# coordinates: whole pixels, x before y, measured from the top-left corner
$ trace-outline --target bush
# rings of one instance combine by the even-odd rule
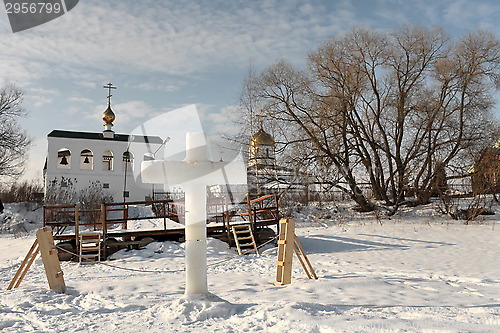
[[[100,209],[102,203],[106,203],[113,202],[113,197],[109,194],[103,192],[102,184],[98,181],[94,182],[91,182],[89,186],[79,191],[78,202],[79,206],[83,209]]]
[[[40,202],[43,198],[43,194],[44,190],[43,185],[38,182],[34,181],[25,181],[21,182],[16,182],[6,186],[0,189],[0,198],[3,203],[24,202]]]
[[[74,184],[76,183],[76,179],[66,178],[62,176],[60,179],[56,177],[48,184],[46,192],[44,201],[46,205],[72,205],[76,203],[77,196]]]

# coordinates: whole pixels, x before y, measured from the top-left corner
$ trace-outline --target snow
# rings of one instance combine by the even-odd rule
[[[29,230],[22,235],[8,227],[0,237],[0,286],[0,331],[5,332],[190,332],[392,332],[500,332],[500,229],[496,215],[469,225],[443,217],[431,206],[404,208],[393,218],[354,213],[343,205],[328,213],[318,208],[304,209],[297,216],[297,234],[318,276],[319,280],[308,280],[295,258],[292,284],[281,287],[274,286],[277,251],[273,245],[264,246],[258,255],[237,256],[235,251],[219,240],[209,239],[208,246],[209,265],[208,276],[209,290],[215,296],[203,299],[184,298],[184,244],[172,242],[151,243],[143,250],[121,250],[105,262],[117,267],[102,265],[80,265],[73,262],[61,262],[68,291],[65,295],[49,291],[41,259],[37,259],[18,289],[10,291],[5,290],[34,240],[34,232]],[[33,212],[26,208],[24,216],[20,205],[6,205],[10,225],[29,224]],[[143,272],[120,269],[115,267],[149,271]]]
[[[164,218],[148,218],[150,219],[135,220],[131,220],[127,222],[127,230],[163,230],[164,226]],[[129,218],[150,217],[155,216],[150,206],[137,206],[131,205],[128,209],[128,214]],[[167,218],[166,223],[167,228],[182,228],[185,226]],[[112,230],[118,230],[122,229],[122,223],[113,225]],[[114,218],[123,218],[122,212],[115,212]]]

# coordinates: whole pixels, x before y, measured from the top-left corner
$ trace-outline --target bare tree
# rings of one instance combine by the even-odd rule
[[[21,106],[23,98],[23,92],[12,85],[9,85],[0,90],[0,176],[18,176],[23,172],[30,140],[24,131],[20,127],[17,121],[19,117],[25,115],[25,112]]]
[[[478,154],[481,149],[490,144],[493,134],[498,133],[498,122],[494,118],[492,114],[493,101],[492,96],[495,89],[494,80],[498,73],[500,62],[500,47],[499,43],[492,34],[481,31],[463,36],[454,46],[446,57],[439,59],[435,66],[432,74],[433,90],[429,90],[427,104],[423,110],[432,110],[424,113],[426,117],[422,120],[426,123],[422,144],[427,147],[420,159],[416,159],[415,173],[413,179],[413,187],[421,192],[429,192],[432,182],[440,172],[440,167],[455,168],[462,166],[460,173],[465,173],[463,167],[468,168],[473,162],[473,158],[466,158]],[[468,164],[463,165],[464,158]]]
[[[345,186],[339,183],[331,184],[347,193],[358,205],[361,211],[371,211],[373,207],[359,187],[354,171],[356,162],[350,154],[350,134],[346,125],[345,113],[339,112],[337,108],[326,108],[326,105],[317,99],[317,95],[314,91],[314,82],[303,72],[294,68],[283,60],[277,64],[270,67],[254,81],[255,87],[260,93],[259,97],[265,101],[265,111],[274,121],[283,124],[278,128],[282,129],[281,134],[285,148],[299,145],[302,152],[302,157],[313,158],[316,166],[325,173],[324,181],[328,182],[329,171],[342,176]]]
[[[409,193],[414,193],[421,202],[426,202],[433,190],[445,188],[446,171],[463,163],[464,156],[478,150],[490,137],[496,122],[492,115],[492,95],[495,88],[493,79],[498,75],[500,45],[492,34],[482,31],[468,33],[455,43],[439,28],[405,27],[389,33],[358,28],[333,38],[310,54],[308,70],[300,70],[283,61],[269,67],[253,80],[253,96],[259,99],[262,109],[278,124],[285,149],[297,164],[323,172],[324,180],[328,182],[331,174],[340,175],[341,181],[334,184],[350,195],[363,211],[373,208],[359,184],[367,180],[370,184],[374,197],[397,209]]]

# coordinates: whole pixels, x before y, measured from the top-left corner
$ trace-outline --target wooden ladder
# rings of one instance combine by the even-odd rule
[[[235,242],[239,255],[242,255],[254,252],[258,255],[258,251],[252,229],[250,224],[244,224],[232,226],[232,231],[234,238]],[[242,248],[250,248],[246,250],[242,250]]]
[[[78,243],[79,251],[79,261],[80,265],[92,264],[99,263],[101,256],[101,245],[103,238],[102,232],[83,232],[79,234],[79,245]]]

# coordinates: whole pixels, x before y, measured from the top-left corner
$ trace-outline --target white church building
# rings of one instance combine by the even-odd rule
[[[49,188],[55,184],[63,187],[72,186],[74,191],[78,193],[91,185],[102,187],[102,193],[113,198],[113,202],[132,201],[144,201],[147,196],[152,197],[155,185],[142,183],[139,170],[145,155],[155,154],[159,156],[163,156],[164,141],[158,136],[146,136],[122,134],[115,133],[112,129],[115,115],[111,109],[110,102],[111,93],[108,97],[108,106],[102,116],[105,128],[103,132],[89,132],[54,130],[47,135],[48,145],[48,152],[44,169],[45,187],[46,196]],[[156,190],[161,190],[163,185],[156,185]],[[113,89],[110,83],[106,88]]]

